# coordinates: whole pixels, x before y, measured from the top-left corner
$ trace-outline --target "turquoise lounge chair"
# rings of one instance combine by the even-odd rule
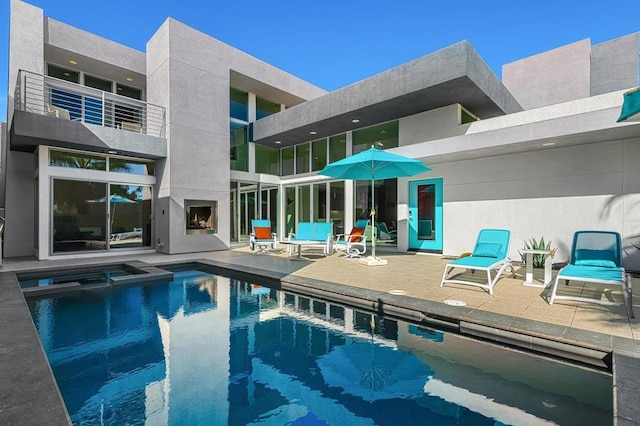
[[[556,300],[570,300],[594,303],[602,305],[624,305],[630,318],[634,317],[632,302],[632,291],[629,277],[622,266],[622,259],[621,238],[619,233],[607,231],[579,231],[574,234],[570,261],[568,265],[561,269],[556,277],[549,300],[550,306]],[[585,297],[576,295],[557,295],[559,280],[564,280],[567,286],[571,280],[603,286],[607,289],[612,287],[621,289],[623,299],[622,303],[613,301],[606,291],[603,291],[608,300]]]
[[[493,295],[493,288],[504,271],[510,267],[515,278],[515,273],[511,261],[508,257],[508,253],[510,238],[510,231],[501,229],[483,229],[479,233],[474,250],[471,256],[463,257],[457,259],[447,264],[445,268],[440,286],[443,287],[447,283],[452,283],[469,285],[484,288],[489,290],[489,294]],[[482,282],[470,281],[452,278],[447,279],[448,274],[455,268],[460,268],[470,270],[474,272],[475,270],[486,271],[487,277],[487,283]],[[498,269],[494,279],[491,275],[491,271]]]
[[[277,247],[277,234],[271,231],[271,221],[267,219],[252,219],[252,231],[250,234],[250,249],[253,251],[256,247],[260,250],[255,254],[272,254],[267,251],[267,247],[275,250]]]

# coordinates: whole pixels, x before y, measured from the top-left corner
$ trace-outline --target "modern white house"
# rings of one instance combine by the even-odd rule
[[[500,80],[468,41],[463,41],[329,93],[169,17],[148,40],[144,53],[46,17],[44,10],[19,0],[11,0],[8,115],[2,138],[2,170],[5,216],[4,257],[33,256],[44,259],[157,251],[170,254],[230,249],[232,243],[247,240],[253,218],[269,219],[281,239],[304,221],[333,221],[335,233],[349,232],[356,220],[370,216],[371,181],[336,180],[317,174],[325,165],[373,146],[423,161],[432,170],[421,175],[375,182],[376,228],[379,245],[391,250],[457,255],[471,249],[481,228],[499,228],[511,230],[510,256],[518,261],[525,241],[543,238],[557,248],[556,261],[567,261],[574,231],[588,229],[617,230],[623,237],[626,268],[640,269],[640,204],[640,122],[616,122],[625,92],[639,85],[639,32],[594,45],[587,39],[505,65]]]

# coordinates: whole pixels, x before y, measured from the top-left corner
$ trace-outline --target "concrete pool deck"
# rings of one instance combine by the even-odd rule
[[[516,266],[516,278],[506,273],[497,283],[493,296],[478,287],[456,285],[438,286],[447,260],[439,256],[378,250],[378,255],[388,260],[388,265],[368,267],[335,254],[326,258],[311,251],[306,254],[308,261],[290,261],[283,248],[274,255],[256,255],[243,245],[228,251],[175,255],[141,253],[134,256],[100,256],[83,259],[65,259],[42,261],[30,259],[5,259],[0,271],[0,366],[0,424],[65,424],[69,422],[14,273],[61,267],[71,268],[103,263],[113,263],[137,260],[154,265],[197,261],[240,274],[249,273],[279,281],[284,290],[303,291],[313,294],[331,294],[348,303],[358,298],[367,306],[393,316],[402,316],[458,329],[467,333],[551,353],[572,354],[577,360],[582,356],[596,359],[602,353],[614,376],[614,406],[615,424],[639,424],[640,407],[635,403],[640,387],[640,320],[628,318],[624,308],[565,301],[549,305],[546,300],[547,289],[522,286],[524,268]],[[464,301],[467,306],[452,306],[442,302],[446,300]],[[640,316],[640,306],[636,297],[635,310]],[[578,291],[580,287],[572,285],[568,291]],[[636,289],[640,280],[633,278]]]

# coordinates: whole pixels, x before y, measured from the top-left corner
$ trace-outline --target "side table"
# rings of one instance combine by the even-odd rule
[[[525,280],[522,285],[532,287],[545,288],[551,284],[552,276],[552,265],[551,250],[542,250],[526,249],[521,252],[525,255],[525,272],[526,270]],[[544,279],[542,284],[534,282],[533,273],[533,254],[539,254],[544,255]]]

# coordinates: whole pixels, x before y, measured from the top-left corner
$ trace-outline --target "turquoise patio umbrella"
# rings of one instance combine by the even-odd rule
[[[640,121],[640,86],[634,89],[629,91],[624,94],[623,103],[620,115],[616,122],[629,121]]]
[[[372,146],[370,149],[329,164],[317,173],[338,179],[357,180],[371,180],[371,210],[372,232],[372,258],[377,260],[375,249],[376,234],[375,229],[375,207],[374,194],[375,190],[374,183],[375,180],[389,179],[403,177],[407,177],[431,170],[431,169],[418,160],[380,150]]]

